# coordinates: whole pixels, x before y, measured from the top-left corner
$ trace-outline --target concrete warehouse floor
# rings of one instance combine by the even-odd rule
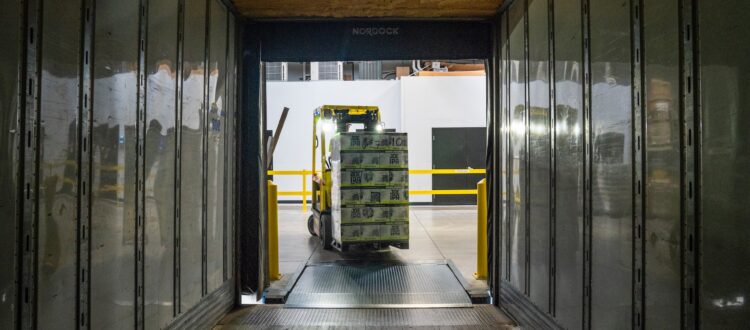
[[[359,259],[378,260],[420,261],[448,259],[452,261],[473,289],[487,288],[486,282],[482,280],[475,280],[473,274],[476,270],[477,215],[475,206],[410,206],[410,249],[404,250],[392,247],[390,249],[370,252],[352,252],[344,254],[337,251],[327,251],[322,248],[317,237],[313,237],[308,233],[306,222],[310,212],[303,213],[299,204],[279,204],[279,248],[280,272],[285,276],[271,286],[276,287],[284,284],[291,275],[307,262],[327,262],[339,260],[355,260]]]

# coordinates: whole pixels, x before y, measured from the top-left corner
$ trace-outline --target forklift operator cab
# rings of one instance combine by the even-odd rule
[[[382,132],[383,128],[378,107],[370,106],[324,105],[314,111],[313,125],[312,166],[312,214],[308,220],[308,229],[311,235],[319,237],[323,249],[330,250],[333,246],[333,225],[331,209],[331,176],[330,149],[326,149],[326,141],[339,133],[348,132],[352,124],[364,124],[364,131],[373,132]],[[321,175],[319,175],[316,166],[316,153],[318,149],[320,153]]]

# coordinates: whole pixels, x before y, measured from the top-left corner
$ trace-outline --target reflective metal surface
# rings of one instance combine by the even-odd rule
[[[555,60],[555,105],[556,125],[555,129],[556,185],[556,282],[555,307],[557,320],[566,328],[580,328],[582,323],[582,271],[583,253],[582,249],[583,211],[583,157],[582,118],[582,85],[581,8],[580,1],[555,2],[554,28]]]
[[[174,263],[174,235],[175,153],[176,146],[175,141],[176,72],[177,0],[150,2],[148,13],[148,28],[146,70],[146,121],[145,154],[145,251],[144,277],[145,287],[145,306],[144,315],[146,328],[159,328],[167,325],[173,317]]]
[[[127,18],[139,15],[137,3],[110,0],[98,2],[96,8],[97,23],[95,33],[94,83],[92,127],[92,180],[91,215],[92,222],[91,235],[91,327],[97,329],[112,329],[129,328],[133,326],[135,309],[133,304],[123,304],[135,298],[134,280],[135,244],[135,182],[136,136],[135,131],[137,107],[136,91],[137,77],[135,70],[138,55],[137,48],[137,21]]]
[[[493,57],[485,62],[489,66],[487,91],[488,95],[487,122],[487,139],[486,162],[488,185],[487,197],[488,213],[488,278],[487,283],[489,287],[500,287],[502,277],[503,261],[501,243],[502,245],[502,198],[494,198],[490,196],[497,196],[498,192],[502,190],[501,161],[503,152],[498,152],[501,141],[501,122],[500,118],[502,103],[502,91],[501,84],[502,78],[501,59],[498,53],[500,49],[500,36],[502,32],[499,15],[492,20],[493,26]],[[491,300],[500,301],[499,291],[494,291]]]
[[[218,0],[209,0],[210,6],[209,59],[209,91],[207,150],[207,198],[206,202],[207,210],[206,233],[208,242],[206,259],[207,275],[207,287],[209,291],[216,289],[223,283],[224,229],[224,171],[225,155],[224,151],[226,116],[226,58],[227,36],[227,13]]]
[[[747,241],[750,236],[750,198],[748,194],[750,187],[750,177],[747,170],[750,166],[750,130],[746,127],[750,120],[750,84],[748,79],[750,72],[750,43],[746,32],[750,29],[747,14],[750,10],[750,2],[738,0],[722,1],[722,6],[714,6],[704,1],[697,1],[700,44],[699,64],[702,126],[700,166],[702,172],[700,198],[702,213],[700,241],[702,256],[700,260],[700,290],[701,307],[699,319],[703,328],[741,328],[750,324],[750,263],[750,246]]]
[[[182,83],[181,172],[181,188],[181,210],[180,215],[181,223],[180,266],[181,270],[180,295],[181,311],[187,311],[199,301],[202,295],[202,219],[203,185],[202,179],[203,167],[203,128],[205,124],[206,112],[204,96],[205,81],[206,13],[206,0],[186,0],[185,6],[183,79]]]
[[[592,149],[592,212],[593,216],[592,231],[592,281],[591,326],[595,329],[631,329],[632,303],[630,297],[632,289],[632,154],[631,73],[630,4],[628,0],[609,1],[605,0],[591,0],[591,49]]]
[[[529,60],[528,64],[529,72],[529,120],[527,133],[529,137],[529,188],[530,192],[529,208],[530,247],[529,294],[532,301],[544,311],[548,310],[549,303],[550,233],[550,139],[549,126],[550,112],[548,26],[548,0],[530,0],[528,6],[528,28]]]
[[[644,5],[643,27],[644,49],[644,114],[646,122],[645,131],[645,209],[646,213],[645,230],[645,321],[646,326],[661,329],[677,327],[680,321],[680,263],[680,244],[681,240],[680,213],[680,105],[679,88],[680,84],[679,69],[679,13],[678,0],[647,1]]]
[[[19,118],[19,74],[21,40],[21,3],[16,1],[2,1],[0,4],[3,9],[0,13],[0,20],[5,26],[0,32],[0,64],[0,127],[0,170],[0,187],[4,187],[0,193],[0,214],[9,215],[0,224],[0,260],[5,261],[5,268],[0,274],[0,307],[0,328],[9,329],[13,327],[16,321],[16,313],[18,309],[16,298],[17,291],[15,283],[17,279],[16,247],[17,238],[17,220],[10,215],[16,214],[18,198],[17,194],[19,186],[17,173],[20,155],[18,151],[19,126],[17,122]]]
[[[226,74],[227,84],[227,98],[226,111],[227,115],[225,120],[226,138],[225,143],[226,161],[225,165],[226,171],[224,184],[225,186],[225,198],[224,196],[226,214],[225,241],[224,279],[229,279],[233,277],[234,271],[234,225],[236,220],[234,202],[237,181],[236,179],[236,147],[237,94],[236,90],[237,86],[236,45],[236,32],[235,19],[233,15],[229,15],[228,26],[228,39],[227,68]]]
[[[500,249],[502,273],[502,279],[506,281],[510,281],[510,201],[510,175],[507,173],[511,173],[510,164],[510,112],[508,109],[510,106],[510,93],[508,92],[510,85],[510,61],[508,57],[508,13],[506,10],[500,18],[500,64],[502,68],[500,83],[502,89],[500,111],[500,117],[502,122],[501,137],[501,177],[502,193],[501,197],[502,215],[500,225],[502,226],[501,233],[501,245]]]
[[[543,309],[545,266],[554,286],[552,312],[563,327],[581,328],[583,291],[582,214],[583,181],[582,96],[582,18],[591,19],[592,140],[592,225],[592,328],[630,328],[633,283],[646,289],[646,328],[678,328],[681,308],[690,292],[698,291],[702,327],[739,328],[750,322],[747,304],[749,267],[740,261],[748,260],[748,190],[749,144],[746,77],[749,70],[746,14],[750,3],[734,0],[720,4],[694,1],[700,34],[695,34],[700,77],[680,75],[680,50],[687,50],[678,0],[644,1],[644,41],[629,45],[633,18],[626,11],[631,2],[591,0],[591,14],[584,16],[581,1],[554,1],[552,40],[543,37],[543,0],[529,1],[529,34],[523,33],[523,0],[511,7],[510,20],[502,19],[499,46],[501,59],[502,149],[504,210],[510,221],[503,223],[503,276]],[[85,13],[79,2],[43,1],[41,21],[36,23],[34,12],[18,15],[19,3],[36,8],[37,1],[4,3],[0,77],[0,123],[3,133],[4,173],[13,173],[23,164],[41,163],[24,169],[33,183],[23,190],[39,202],[25,204],[24,233],[39,234],[22,254],[23,284],[31,285],[31,302],[38,310],[8,305],[15,301],[14,270],[0,276],[0,329],[18,325],[11,315],[23,315],[40,328],[73,328],[86,287],[78,283],[77,259],[91,252],[91,328],[131,328],[141,299],[145,299],[147,327],[164,327],[175,318],[175,290],[181,291],[184,312],[201,300],[201,253],[208,252],[210,288],[231,277],[231,203],[227,201],[234,180],[231,162],[233,65],[222,63],[227,57],[227,11],[216,1],[208,14],[200,0],[188,0],[187,43],[183,99],[176,100],[177,1],[144,1],[150,14],[139,18],[138,4],[98,1],[95,13]],[[136,298],[137,222],[135,160],[137,95],[138,21],[148,23],[146,150],[146,204],[145,245],[146,273],[145,298]],[[82,18],[96,15],[91,161],[84,157],[78,137],[89,128],[79,125],[83,89]],[[628,261],[638,258],[631,243],[637,182],[633,146],[642,145],[647,159],[643,189],[646,196],[645,243],[644,283]],[[34,126],[29,126],[24,163],[15,161],[17,73],[29,71],[29,93],[22,107],[29,125],[39,113],[39,146],[36,150]],[[629,80],[633,49],[643,49],[645,70],[643,99],[646,139],[641,144],[628,134],[641,128],[630,112],[637,106],[627,95],[638,82]],[[699,132],[680,132],[681,106],[680,87],[700,81]],[[698,197],[700,236],[682,241],[680,202],[691,202],[690,195]],[[681,181],[680,156],[693,137],[701,143],[695,187]],[[700,249],[699,287],[681,287],[680,263],[691,249]],[[184,104],[182,173],[175,173],[175,102]],[[181,250],[174,251],[175,177],[183,181]],[[41,43],[40,52],[26,55],[32,62],[18,68],[19,32],[24,31]],[[2,260],[13,260],[13,248],[24,245],[15,236],[15,222],[4,221]],[[78,252],[79,213],[91,211],[91,250]],[[16,176],[4,175],[0,206],[5,214],[13,214]],[[544,209],[556,207],[549,250],[554,262],[547,267],[544,257]],[[79,171],[91,166],[91,209],[77,210],[85,195],[79,188]],[[554,87],[554,118],[544,117],[542,92]],[[173,283],[175,252],[182,254],[182,283]],[[543,49],[554,40],[554,67],[544,67]],[[218,15],[211,19],[211,45],[203,44],[205,14]],[[203,172],[211,173],[211,196],[202,192]],[[544,166],[550,156],[556,166],[548,169],[556,179],[545,183]],[[203,104],[204,78],[211,81],[210,103]],[[211,68],[202,68],[207,45],[211,50]],[[553,119],[554,133],[535,129]],[[200,238],[203,229],[210,235],[206,252]],[[524,62],[524,40],[528,37],[530,62]],[[210,228],[203,227],[201,213],[211,214]],[[17,26],[23,15],[35,30]],[[555,80],[544,85],[547,70],[554,70]],[[37,55],[42,73],[39,81],[34,76]],[[38,109],[34,100],[37,87],[40,91]],[[209,201],[210,210],[195,207]],[[555,185],[552,196],[543,188]],[[34,42],[23,41],[34,52]]]
[[[203,314],[192,306],[228,305],[233,295],[221,293],[231,289],[233,259],[228,257],[233,228],[224,221],[223,208],[234,208],[234,200],[223,194],[235,181],[233,176],[225,177],[225,128],[234,108],[234,93],[225,86],[235,86],[236,75],[226,75],[227,67],[235,68],[234,57],[227,58],[227,30],[236,28],[223,2],[212,1],[216,38],[212,100],[215,104],[214,184],[215,234],[206,239],[213,250],[215,283],[210,290],[202,291],[204,254],[202,213],[206,213],[203,178],[208,115],[206,83],[208,0],[188,0],[185,72],[178,76],[178,22],[181,17],[180,0],[121,2],[108,0],[52,1],[3,2],[0,15],[7,28],[0,32],[0,62],[0,120],[3,169],[0,209],[9,221],[3,221],[1,254],[6,270],[0,277],[0,328],[84,328],[101,329],[164,328],[174,321],[181,300],[183,311]],[[185,135],[184,162],[177,164],[177,102],[184,106],[186,116],[181,127]],[[186,239],[176,251],[177,210],[184,205],[185,224],[179,231]],[[183,205],[175,205],[181,178],[185,192]],[[183,77],[184,97],[177,100],[177,76]],[[17,200],[17,192],[23,192],[23,200]],[[17,292],[27,292],[22,299]],[[15,209],[23,205],[24,213]]]
[[[47,2],[43,7],[42,53],[41,58],[40,132],[38,230],[38,258],[37,327],[44,328],[71,329],[76,326],[76,308],[75,304],[77,272],[76,264],[77,252],[77,227],[78,167],[77,155],[79,146],[77,137],[78,123],[79,91],[80,7],[66,2]]]
[[[509,214],[510,230],[509,234],[510,246],[510,259],[511,267],[510,282],[520,291],[525,292],[526,282],[526,201],[525,192],[527,188],[525,182],[526,161],[525,144],[525,97],[526,87],[525,52],[524,1],[517,1],[510,9],[508,18],[509,22],[509,56],[510,76],[509,87],[510,139],[509,143],[510,151],[510,173]]]
[[[451,307],[472,307],[471,301],[468,295],[448,265],[444,263],[400,263],[363,263],[343,264],[339,263],[307,265],[286,300],[285,307],[292,308],[426,308]]]
[[[750,163],[750,138],[743,127],[750,119],[744,95],[750,92],[743,83],[750,68],[744,21],[750,3],[735,1],[719,6],[690,1],[667,0],[651,1],[620,0],[557,1],[517,0],[499,15],[502,32],[497,36],[501,93],[511,99],[503,102],[504,133],[511,137],[494,150],[507,158],[508,171],[502,175],[510,193],[502,212],[508,212],[507,237],[502,236],[500,256],[510,256],[501,266],[508,288],[518,289],[517,296],[545,311],[549,306],[551,316],[564,328],[667,328],[693,327],[696,312],[703,328],[743,328],[750,320],[747,305],[749,267],[742,262],[750,257],[746,242],[750,227],[743,221],[750,216],[746,194],[750,181],[744,170]],[[583,220],[589,205],[583,201],[591,188],[591,237]],[[529,205],[528,240],[524,242],[522,208]],[[552,5],[552,26],[545,30],[544,6]],[[582,111],[590,103],[591,109],[589,140]],[[524,108],[524,68],[528,68],[528,109]],[[529,25],[525,37],[520,25],[527,2]],[[528,41],[528,62],[523,62],[523,37]],[[523,245],[527,244],[530,269],[525,267]],[[553,56],[554,67],[545,67],[547,56]],[[551,69],[555,84],[545,83]],[[547,123],[554,130],[551,135],[543,129]],[[699,76],[691,64],[698,59]],[[541,234],[551,225],[550,237]],[[545,109],[551,95],[553,108]],[[505,201],[506,197],[497,193],[493,197]],[[522,282],[527,268],[529,283]],[[545,293],[545,276],[551,285]]]

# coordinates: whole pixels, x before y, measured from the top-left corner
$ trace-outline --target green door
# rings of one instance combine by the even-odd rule
[[[486,140],[486,127],[453,127],[451,128],[432,128],[432,169],[465,169],[469,167],[476,169],[485,169]],[[454,175],[432,175],[432,190],[465,189],[476,189],[476,183],[485,176],[480,174],[458,174]],[[476,204],[476,195],[433,195],[433,204],[442,205],[459,205]]]

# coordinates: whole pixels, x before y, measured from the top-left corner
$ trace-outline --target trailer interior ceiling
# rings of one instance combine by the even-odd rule
[[[504,0],[481,0],[477,1],[457,0],[388,1],[376,0],[361,0],[357,1],[343,0],[312,0],[308,1],[290,0],[273,1],[261,0],[233,0],[236,7],[242,15],[252,18],[337,18],[362,18],[366,17],[377,18],[483,18],[494,16]]]

